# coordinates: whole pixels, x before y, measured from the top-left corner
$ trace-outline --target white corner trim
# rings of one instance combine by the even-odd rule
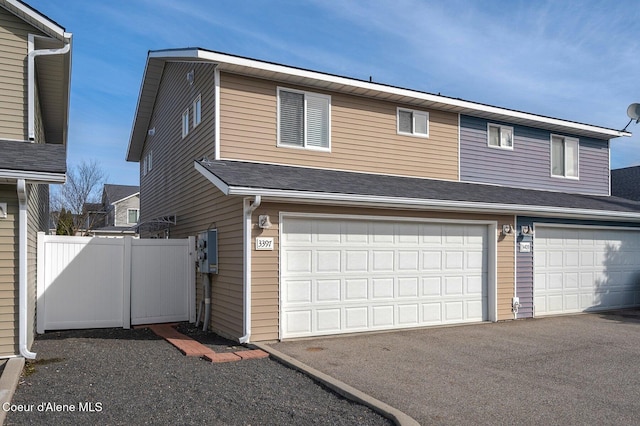
[[[229,186],[225,183],[203,166],[196,161],[194,161],[194,165],[196,170],[198,171],[206,178],[211,182],[225,195],[230,195]],[[251,195],[249,194],[243,194],[246,195]]]
[[[214,71],[214,140],[214,144],[215,150],[214,157],[215,161],[220,159],[220,153],[221,149],[220,144],[220,99],[221,101],[220,92],[220,72],[216,64]]]

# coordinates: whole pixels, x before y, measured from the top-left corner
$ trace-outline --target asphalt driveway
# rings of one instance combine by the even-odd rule
[[[622,311],[608,314],[592,314],[486,324],[302,340],[276,343],[272,347],[346,383],[404,412],[422,424],[516,424],[535,425],[636,424],[640,423],[640,311]]]

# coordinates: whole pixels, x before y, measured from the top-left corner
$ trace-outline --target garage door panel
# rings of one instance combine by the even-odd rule
[[[416,222],[398,223],[381,220],[354,221],[354,220],[294,218],[294,237],[289,239],[289,217],[282,221],[282,257],[281,284],[282,338],[411,327],[426,325],[481,321],[487,319],[487,225],[434,224]],[[311,232],[310,237],[301,236],[301,232]]]
[[[632,230],[576,229],[564,229],[552,227],[537,226],[534,241],[535,258],[534,291],[535,315],[541,315],[609,309],[639,305],[635,295],[630,289],[634,286],[634,278],[640,269],[640,232]]]

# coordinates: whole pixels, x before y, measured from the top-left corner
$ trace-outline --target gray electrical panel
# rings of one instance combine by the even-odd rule
[[[211,273],[218,274],[218,254],[217,233],[217,229],[211,229],[198,234],[196,243],[197,249],[198,268],[201,273]]]

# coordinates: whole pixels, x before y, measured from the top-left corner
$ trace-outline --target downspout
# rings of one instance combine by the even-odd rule
[[[238,339],[240,343],[245,343],[249,342],[251,333],[251,252],[252,248],[251,244],[252,230],[252,214],[261,205],[261,195],[255,195],[252,204],[248,198],[243,201],[244,218],[245,222],[243,227],[244,235],[244,265],[243,269],[244,273],[244,294],[243,309],[244,335]]]
[[[17,192],[19,203],[19,300],[19,350],[21,355],[28,359],[36,359],[36,353],[29,351],[27,342],[28,312],[27,285],[27,271],[28,265],[27,258],[28,254],[27,239],[27,222],[28,218],[27,211],[27,189],[25,179],[19,179],[17,182]]]
[[[68,53],[72,47],[70,42],[64,45],[64,47],[57,49],[48,49],[34,50],[34,40],[36,36],[32,34],[29,34],[28,43],[28,80],[27,84],[28,88],[28,141],[35,142],[35,61],[35,56],[55,55],[59,55]]]

